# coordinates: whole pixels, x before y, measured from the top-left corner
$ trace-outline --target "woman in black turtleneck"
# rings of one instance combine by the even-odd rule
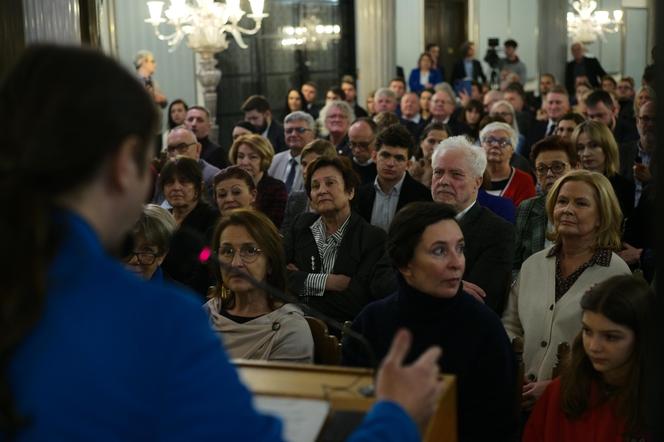
[[[397,213],[388,231],[387,252],[394,266],[398,270],[399,288],[396,293],[366,306],[353,323],[352,328],[366,337],[379,361],[387,354],[391,340],[398,329],[404,327],[413,332],[413,342],[407,361],[413,361],[429,347],[435,345],[442,347],[443,353],[439,362],[442,372],[457,375],[458,395],[457,409],[459,441],[505,441],[514,439],[517,427],[515,411],[516,365],[509,341],[498,316],[490,309],[464,291],[461,284],[465,266],[463,235],[455,219],[455,210],[445,204],[426,202],[411,203]],[[357,342],[347,338],[342,346],[344,364],[354,366],[371,366],[370,356]]]

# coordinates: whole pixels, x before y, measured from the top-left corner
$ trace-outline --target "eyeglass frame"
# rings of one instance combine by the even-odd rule
[[[551,165],[542,164],[534,169],[536,174],[543,177],[548,175],[549,171],[553,174],[557,175],[563,173],[569,164],[567,163],[557,161],[553,161]],[[554,170],[554,168],[560,168],[559,171]]]
[[[174,146],[170,145],[167,145],[166,150],[170,153],[174,151],[177,151],[178,153],[182,153],[187,150],[190,146],[198,144],[196,143],[198,142],[194,142],[190,143],[180,143]]]
[[[501,148],[505,148],[508,146],[512,147],[513,145],[511,139],[507,138],[499,139],[501,138],[497,138],[490,136],[486,137],[482,139],[482,144],[492,145],[496,145]],[[500,141],[499,145],[498,141]]]
[[[138,251],[130,251],[125,257],[127,264],[136,256],[137,260],[140,265],[153,265],[157,258],[163,256],[163,254],[156,253],[152,252]],[[140,255],[148,255],[153,258],[149,262],[143,262]]]
[[[285,134],[290,134],[294,132],[296,132],[301,135],[302,134],[308,131],[312,131],[312,129],[304,127],[290,127],[284,129]]]
[[[246,264],[250,264],[256,261],[259,256],[263,253],[263,250],[256,246],[251,246],[246,244],[239,247],[239,251],[231,246],[220,246],[217,252],[217,256],[219,260],[225,263],[232,263],[235,258],[236,254],[240,257],[241,261]],[[232,250],[232,254],[228,260],[228,256],[222,255],[222,249],[225,248]],[[253,256],[243,256],[243,254],[247,254],[246,249],[250,247],[253,248],[255,255]]]

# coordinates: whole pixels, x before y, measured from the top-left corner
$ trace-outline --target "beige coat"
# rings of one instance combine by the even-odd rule
[[[313,363],[314,346],[311,332],[301,309],[293,304],[286,304],[272,312],[242,324],[237,323],[220,314],[220,300],[214,297],[203,306],[209,314],[212,329],[218,333],[230,358],[235,359],[239,358],[246,359],[309,363]]]
[[[594,265],[585,270],[564,296],[555,303],[555,257],[546,258],[550,247],[529,257],[523,264],[520,272],[510,291],[507,306],[503,314],[502,322],[510,339],[518,336],[524,339],[524,347],[523,358],[526,377],[532,380],[549,380],[552,376],[552,371],[556,363],[558,344],[565,342],[571,345],[574,339],[581,329],[581,314],[580,301],[585,292],[594,285],[616,275],[630,274],[629,268],[619,256],[613,253],[609,267]]]

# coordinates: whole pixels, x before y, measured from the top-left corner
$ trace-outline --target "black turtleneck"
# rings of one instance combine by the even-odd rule
[[[433,344],[443,348],[443,354],[439,362],[443,373],[457,375],[458,396],[457,409],[459,428],[459,441],[495,441],[512,440],[517,424],[515,413],[516,366],[510,343],[499,318],[492,310],[461,290],[453,298],[436,298],[414,289],[399,275],[399,291],[389,296],[367,305],[354,321],[352,328],[367,338],[378,361],[386,355],[395,332],[401,327],[407,327],[413,334],[413,344],[405,362],[412,362]],[[343,364],[354,366],[370,366],[369,358],[359,345],[347,338],[343,344]]]

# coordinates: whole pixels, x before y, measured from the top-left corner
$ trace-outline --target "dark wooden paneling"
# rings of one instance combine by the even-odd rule
[[[445,71],[446,80],[449,80],[454,62],[459,58],[458,53],[459,46],[468,38],[467,19],[468,21],[468,9],[467,0],[425,0],[425,43],[437,43],[441,50],[439,62],[443,67]]]
[[[23,9],[21,0],[0,0],[0,79],[4,77],[25,48],[25,36],[23,20]]]

